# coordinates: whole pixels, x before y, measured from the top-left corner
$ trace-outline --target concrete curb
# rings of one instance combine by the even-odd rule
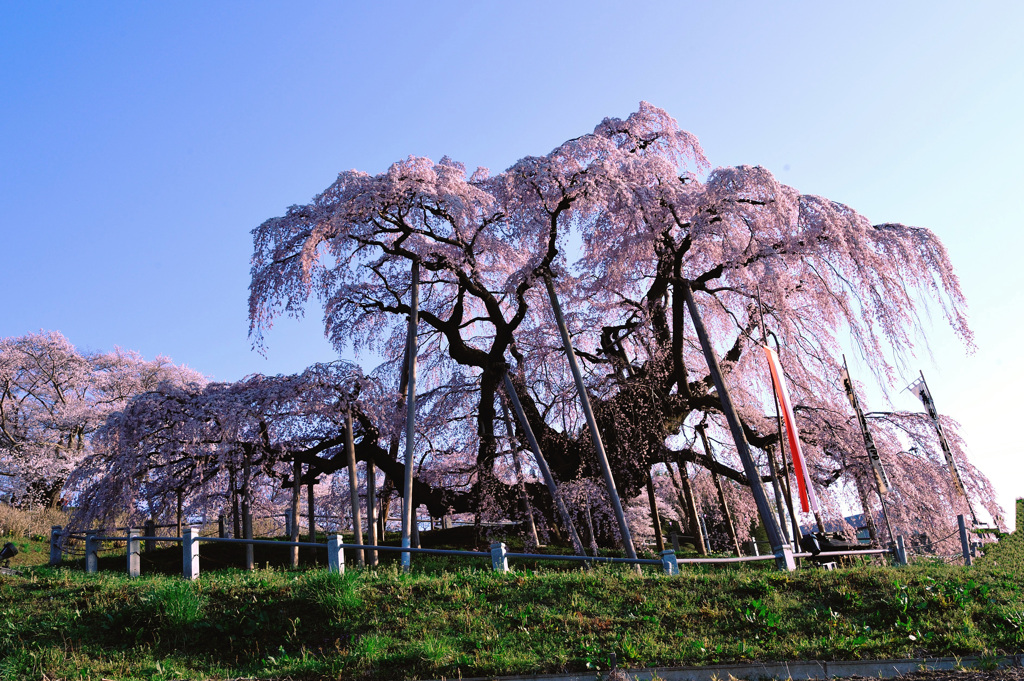
[[[792,679],[796,681],[853,676],[887,678],[923,670],[951,670],[959,668],[979,668],[982,658],[974,656],[952,657],[886,660],[818,661],[769,662],[745,664],[713,665],[698,667],[678,667],[631,669],[620,668],[629,678],[638,681],[727,681],[731,678],[758,681],[770,679]],[[609,678],[609,671],[561,674],[461,678],[461,681],[597,681]],[[987,657],[983,659],[986,666],[994,663],[1001,668],[1022,665],[1023,655]]]

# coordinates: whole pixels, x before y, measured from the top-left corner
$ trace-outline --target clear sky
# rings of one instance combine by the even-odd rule
[[[760,3],[481,2],[22,3],[0,0],[0,224],[3,292],[0,337],[58,329],[82,350],[108,350],[116,346],[168,356],[223,381],[254,372],[289,373],[334,356],[317,317],[274,327],[265,359],[251,350],[246,331],[251,228],[322,191],[344,168],[378,172],[407,155],[443,156],[499,171],[524,155],[545,153],[567,138],[588,132],[605,116],[627,116],[644,99],[665,109],[699,138],[713,165],[761,164],[798,190],[845,202],[874,221],[928,226],[946,243],[969,301],[977,348],[972,356],[937,321],[929,336],[934,353],[907,370],[907,382],[923,368],[939,409],[962,422],[972,458],[993,479],[1005,507],[1024,492],[1024,449],[1012,427],[1021,420],[1022,245],[1019,204],[1023,183],[1024,3],[956,2]],[[895,408],[920,409],[912,395],[893,392]],[[876,393],[867,406],[887,408]]]

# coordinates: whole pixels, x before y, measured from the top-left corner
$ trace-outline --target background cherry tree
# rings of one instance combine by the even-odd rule
[[[300,484],[315,483],[346,466],[344,419],[350,407],[354,412],[356,438],[364,441],[368,415],[376,416],[366,400],[358,401],[365,380],[357,366],[340,361],[313,365],[301,374],[271,377],[255,374],[236,382],[178,385],[164,383],[131,399],[123,409],[110,415],[95,434],[93,451],[77,469],[71,483],[80,493],[72,525],[84,527],[95,521],[106,522],[118,518],[137,523],[152,517],[172,520],[178,516],[212,517],[221,512],[231,516],[239,524],[239,501],[244,498],[257,513],[275,512],[288,505],[288,497],[294,490],[294,463],[304,465]]]
[[[59,503],[66,479],[90,451],[92,435],[108,416],[123,408],[131,397],[155,388],[161,384],[181,386],[206,382],[203,376],[185,366],[176,366],[163,356],[149,361],[134,352],[117,349],[109,353],[81,353],[59,332],[41,332],[20,337],[0,339],[0,473],[14,503],[24,506],[42,504],[53,506]]]

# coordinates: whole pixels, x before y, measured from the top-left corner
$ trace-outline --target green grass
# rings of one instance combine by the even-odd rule
[[[404,575],[393,565],[335,576],[317,568],[295,572],[279,569],[207,571],[194,583],[173,575],[150,574],[132,582],[122,575],[123,555],[112,571],[88,576],[76,567],[33,567],[22,577],[0,577],[0,679],[43,678],[210,678],[373,679],[430,678],[605,669],[613,652],[622,666],[686,665],[761,660],[879,658],[1021,652],[1024,647],[1024,544],[1018,531],[971,568],[924,563],[902,568],[861,566],[831,571],[806,569],[790,575],[759,568],[690,568],[677,577],[612,568],[581,570],[530,569],[495,575],[484,565],[464,569],[443,558],[414,558],[414,573]],[[27,544],[25,554],[47,556],[32,541],[17,540]]]

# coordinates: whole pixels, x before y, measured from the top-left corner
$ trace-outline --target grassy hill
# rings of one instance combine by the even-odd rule
[[[132,581],[123,576],[123,557],[110,559],[113,571],[87,576],[77,567],[30,567],[23,577],[0,577],[0,679],[46,678],[328,678],[377,679],[457,677],[607,668],[612,653],[622,666],[684,665],[756,660],[906,657],[1020,652],[1024,647],[1024,503],[1018,509],[1018,529],[970,568],[925,561],[902,568],[863,565],[831,571],[808,568],[789,575],[751,566],[693,568],[676,577],[609,568],[591,570],[521,569],[506,575],[437,559],[417,558],[412,574],[403,574],[393,565],[336,576],[317,569],[210,570],[191,584],[174,575],[151,574]],[[23,564],[46,559],[43,542],[21,539]]]

